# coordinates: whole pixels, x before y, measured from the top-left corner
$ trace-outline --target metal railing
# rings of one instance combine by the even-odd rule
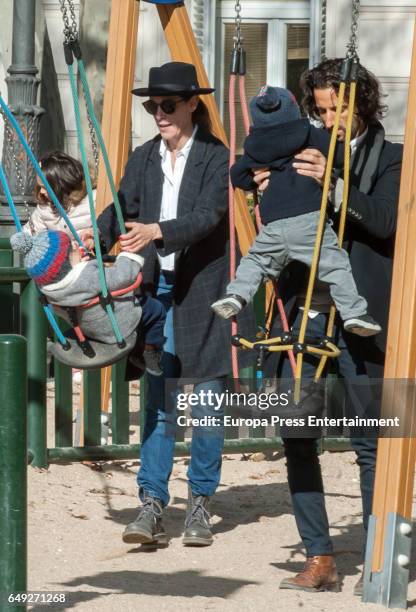
[[[0,240],[0,333],[20,333],[27,339],[28,410],[28,451],[32,466],[45,467],[51,462],[67,461],[130,459],[139,458],[140,443],[130,444],[130,406],[129,383],[124,380],[125,359],[112,366],[111,397],[111,444],[101,445],[101,379],[100,370],[85,370],[83,377],[83,414],[84,446],[74,446],[73,421],[73,386],[71,369],[55,360],[54,367],[55,392],[54,397],[55,428],[53,448],[47,446],[47,324],[34,284],[28,277],[24,268],[13,266],[13,256],[8,238]],[[235,453],[254,452],[282,448],[281,439],[276,435],[269,437],[257,437],[252,429],[247,437],[240,438],[237,428],[227,428],[224,453]],[[349,440],[331,438],[322,441],[322,448],[330,450],[340,450],[349,448]],[[175,451],[176,456],[188,455],[190,451],[190,442],[183,440],[184,428],[179,428]],[[145,379],[140,379],[140,403],[138,421],[143,424]],[[19,291],[13,288],[13,283],[18,283]]]

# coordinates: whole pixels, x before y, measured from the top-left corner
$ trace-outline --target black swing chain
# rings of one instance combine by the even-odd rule
[[[233,47],[231,55],[230,72],[231,75],[237,75],[244,76],[246,72],[246,57],[243,45],[242,27],[241,8],[240,0],[236,0],[234,7],[235,13],[235,30],[233,38]]]
[[[349,41],[347,45],[347,51],[346,58],[354,61],[355,62],[359,61],[357,50],[357,45],[358,30],[360,7],[360,0],[352,0],[352,15],[351,32]]]
[[[234,49],[241,50],[242,46],[243,38],[241,34],[241,24],[242,26],[241,9],[240,0],[236,0],[234,8],[235,12],[235,34],[233,38],[234,44]]]
[[[75,8],[73,0],[59,0],[62,17],[64,24],[64,29],[63,31],[65,39],[65,45],[69,45],[74,42],[79,41],[79,36]],[[92,152],[94,160],[95,174],[95,180],[98,176],[99,152],[93,123],[87,108],[87,118],[91,143]],[[69,10],[72,23],[70,24],[68,13]]]
[[[59,0],[62,17],[64,24],[64,28],[63,32],[65,39],[65,44],[68,44],[77,40],[78,40],[78,34],[76,17],[75,12],[75,8],[72,0]],[[71,14],[72,24],[70,24],[69,20],[68,11],[68,7]]]

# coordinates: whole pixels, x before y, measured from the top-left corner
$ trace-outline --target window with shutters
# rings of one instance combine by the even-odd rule
[[[308,68],[309,60],[309,25],[305,24],[300,25],[292,24],[287,24],[287,37],[286,60],[286,87],[291,90],[300,103],[301,91],[299,85],[299,80],[302,73]]]
[[[300,73],[309,66],[310,6],[309,0],[284,1],[278,0],[271,2],[265,0],[256,2],[241,2],[241,9],[243,44],[247,58],[246,91],[248,101],[265,84],[289,88],[299,100],[300,94],[299,81]],[[229,110],[228,105],[229,67],[235,29],[235,4],[234,0],[222,0],[217,5],[217,24],[216,35],[217,43],[216,62],[217,66],[216,73],[217,100],[221,110],[225,127],[229,132]],[[237,152],[241,154],[245,134],[237,96],[236,110],[237,122]]]
[[[267,23],[258,23],[254,24],[244,24],[242,27],[242,35],[244,39],[244,47],[246,51],[247,67],[245,79],[247,101],[258,92],[259,88],[267,82],[267,45],[268,27]],[[228,84],[229,78],[229,60],[233,48],[234,24],[226,24],[225,29],[224,60],[224,72],[223,76],[224,84]],[[242,153],[242,145],[245,136],[240,105],[236,103],[237,144],[238,143],[237,153]],[[224,87],[223,110],[223,120],[225,128],[228,134],[230,129],[229,120],[229,96],[228,87]]]

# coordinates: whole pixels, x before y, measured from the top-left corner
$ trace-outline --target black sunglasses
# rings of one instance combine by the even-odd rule
[[[162,112],[168,115],[173,114],[176,110],[177,105],[186,101],[185,99],[175,100],[168,98],[165,99],[159,104],[152,100],[150,100],[143,102],[143,106],[148,113],[154,116],[156,115],[159,107],[161,108]]]

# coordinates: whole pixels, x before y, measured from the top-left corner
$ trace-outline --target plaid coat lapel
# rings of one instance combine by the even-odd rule
[[[158,222],[160,218],[161,204],[163,192],[163,186],[164,178],[161,166],[161,159],[159,151],[160,141],[160,137],[154,139],[152,148],[148,156],[147,163],[144,159],[142,166],[144,173],[143,180],[140,182],[143,187],[143,192],[141,196],[140,217],[140,221],[147,223],[151,223]]]
[[[195,139],[190,151],[186,164],[179,192],[177,214],[178,218],[191,211],[194,207],[196,194],[199,194],[201,182],[201,174],[203,170],[203,161],[206,153],[207,143],[203,137],[203,133],[199,134],[200,130],[195,133]]]

